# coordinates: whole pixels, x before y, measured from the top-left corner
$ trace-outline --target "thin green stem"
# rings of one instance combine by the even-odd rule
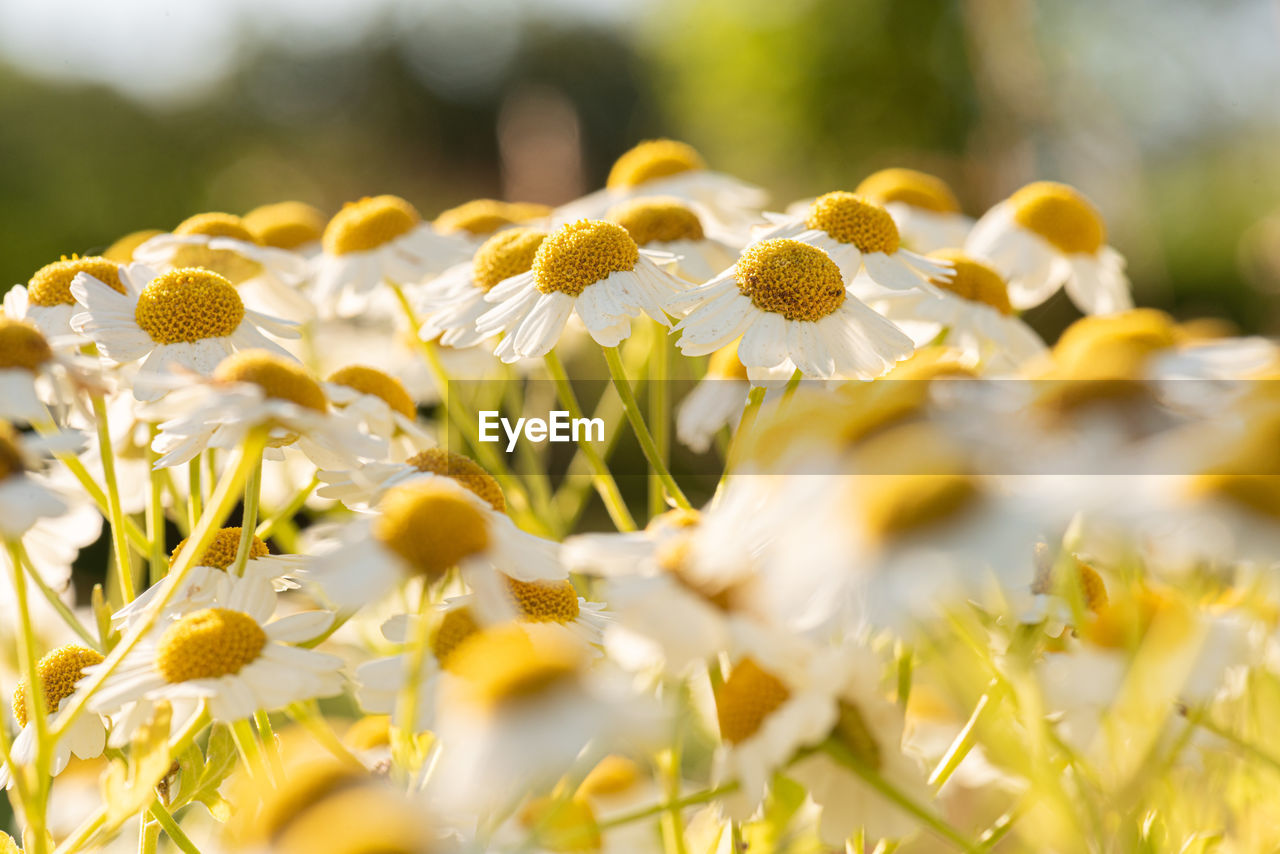
[[[55,854],[71,854],[83,848],[102,828],[106,822],[106,807],[100,807],[95,813],[83,821],[77,829],[55,849]]]
[[[138,850],[139,854],[156,854],[160,832],[160,825],[154,821],[148,820],[146,816],[142,816],[139,828],[139,841]]]
[[[599,822],[597,826],[602,831],[657,816],[674,808],[678,809],[705,804],[737,791],[741,785],[735,781],[723,785],[687,796],[673,802],[663,802],[618,815]]]
[[[396,701],[396,711],[403,724],[399,747],[398,766],[402,769],[417,769],[422,757],[418,755],[417,742],[418,728],[416,723],[421,703],[420,692],[425,664],[430,644],[431,621],[427,618],[431,607],[430,585],[424,584],[416,614],[416,620],[408,648],[405,652],[405,662],[406,670],[404,684]]]
[[[52,745],[44,686],[39,672],[37,647],[26,583],[26,574],[23,569],[20,541],[5,539],[11,565],[16,605],[20,619],[20,652],[22,669],[26,682],[26,712],[30,725],[34,726],[36,745],[32,770],[35,790],[24,804],[29,831],[36,854],[43,854],[47,849],[47,822],[46,818],[49,762]],[[10,766],[13,774],[23,773],[23,769]]]
[[[651,351],[649,365],[649,421],[657,454],[664,468],[669,469],[670,461],[670,433],[669,426],[671,398],[668,380],[670,357],[670,347],[665,328],[655,322],[651,326],[655,339]],[[649,481],[649,514],[651,518],[660,514],[667,509],[663,495],[663,482],[656,474],[651,474]]]
[[[106,494],[111,535],[119,580],[120,591],[125,604],[131,603],[136,596],[132,570],[132,562],[124,526],[124,514],[121,504],[115,466],[115,454],[110,434],[107,410],[103,394],[92,395],[92,403],[97,430],[99,449],[106,485]]]
[[[272,535],[283,520],[292,519],[303,507],[320,482],[318,474],[313,476],[308,484],[296,492],[287,504],[275,512],[259,524],[255,534],[259,539],[266,540]]]
[[[52,588],[43,580],[20,541],[16,545],[24,567],[31,581],[41,593],[43,597],[48,603],[59,615],[67,626],[91,647],[97,649],[100,645],[99,640],[93,636],[81,622],[72,610]]]
[[[688,854],[682,812],[682,807],[678,806],[681,784],[681,739],[678,732],[667,757],[665,772],[666,795],[668,802],[668,808],[664,817],[664,823],[672,842],[673,854]]]
[[[241,530],[236,557],[231,573],[236,576],[243,576],[251,553],[257,522],[260,500],[262,473],[261,451],[245,482],[242,509]]]
[[[158,825],[178,849],[188,854],[201,854],[199,849],[181,828],[171,813],[158,801],[153,802],[149,810]]]
[[[736,431],[731,438],[719,487],[723,487],[732,471],[740,462],[744,438],[752,429],[765,398],[766,390],[764,386],[755,386],[751,389]]]
[[[229,729],[234,743],[251,777],[262,783],[273,783],[272,778],[265,762],[258,742],[248,719],[241,719],[231,724]]]
[[[629,381],[617,347],[603,347],[605,358],[626,413],[652,471],[656,474],[671,500],[681,509],[691,510],[692,506],[669,471],[649,430],[645,423]]]
[[[196,455],[188,463],[188,514],[189,526],[194,528],[201,514],[203,506],[202,481],[202,471],[200,455]]]
[[[282,782],[286,779],[285,769],[276,738],[268,713],[262,710],[257,710],[254,715],[254,719],[259,739],[275,779]]]
[[[150,488],[145,517],[148,542],[149,584],[153,585],[162,580],[168,569],[163,498],[163,485],[162,472],[154,467],[159,454],[152,449],[149,440],[147,452],[149,467]],[[152,424],[149,432],[150,440],[154,441],[158,428]]]
[[[624,532],[637,530],[637,525],[627,506],[618,486],[604,459],[583,432],[584,436],[579,441],[579,448],[592,470],[592,480],[616,528]],[[563,365],[553,349],[544,358],[544,362],[562,404],[568,409],[571,419],[583,418],[583,412]]]
[[[976,729],[990,703],[990,694],[983,694],[979,699],[971,716],[951,744],[929,777],[928,783],[936,791],[944,785],[971,750],[976,741]]]

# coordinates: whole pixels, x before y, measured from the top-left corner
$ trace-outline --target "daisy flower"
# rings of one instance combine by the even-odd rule
[[[453,208],[448,209],[438,214],[432,224],[438,233],[463,236],[477,245],[501,230],[525,223],[536,223],[546,219],[553,210],[547,206],[529,203],[511,203],[490,199],[476,199]]]
[[[187,706],[205,703],[214,721],[230,723],[247,718],[259,711],[274,711],[295,702],[335,695],[342,690],[341,659],[293,645],[316,637],[330,625],[334,615],[324,611],[300,612],[273,620],[277,598],[268,580],[254,576],[232,579],[224,599],[215,605],[181,614],[170,612],[146,633],[95,693],[90,707],[101,714],[115,715],[134,703],[131,713],[121,717],[113,731],[113,738],[126,737],[128,732],[148,717],[139,711],[163,700]]]
[[[950,264],[954,269],[953,277],[930,280],[942,293],[937,297],[920,292],[885,292],[869,302],[884,316],[911,330],[917,346],[923,346],[943,333],[948,345],[976,358],[991,370],[1015,371],[1025,364],[1044,355],[1048,351],[1042,339],[1016,315],[1010,303],[1005,280],[987,264],[973,259],[958,250],[942,250],[931,253],[929,257]]]
[[[1074,304],[1087,314],[1106,314],[1133,308],[1129,281],[1124,271],[1124,258],[1106,243],[1106,227],[1100,213],[1090,200],[1068,185],[1048,181],[1028,184],[984,214],[974,226],[964,246],[971,256],[988,260],[1009,281],[1009,296],[1014,307],[1021,310],[1039,305],[1063,287]]]
[[[14,539],[22,537],[39,519],[59,516],[67,510],[67,505],[58,495],[30,474],[39,463],[34,447],[6,421],[0,420],[0,537]]]
[[[463,455],[440,448],[428,448],[409,457],[402,463],[388,463],[370,462],[353,471],[319,472],[319,479],[326,484],[316,492],[322,497],[338,499],[351,509],[366,510],[370,504],[376,504],[387,491],[397,485],[426,475],[452,478],[483,499],[497,512],[506,512],[506,503],[501,487],[493,476],[475,461]]]
[[[417,282],[425,276],[437,274],[470,256],[470,243],[456,235],[441,235],[424,222],[416,208],[404,199],[393,195],[379,195],[346,204],[326,225],[322,239],[322,252],[312,260],[315,297],[322,317],[354,317],[363,314],[379,294],[385,279],[403,284]]]
[[[225,356],[242,349],[266,349],[285,354],[283,349],[262,333],[264,329],[282,338],[298,336],[293,324],[247,309],[235,287],[225,277],[203,269],[181,269],[157,275],[142,266],[130,268],[130,275],[122,278],[123,294],[83,274],[72,281],[71,290],[86,311],[72,316],[72,328],[90,337],[102,355],[118,364],[145,358],[134,381],[133,395],[140,401],[157,401],[167,390],[164,378],[174,364],[207,377]]]
[[[55,407],[55,418],[58,410],[70,406],[83,407],[84,391],[105,391],[96,361],[74,353],[74,338],[67,336],[54,340],[59,343],[59,349],[55,349],[36,325],[17,314],[9,313],[16,296],[13,290],[6,297],[5,311],[0,314],[0,418],[32,423],[46,422],[50,416],[48,405]],[[65,343],[72,343],[71,351],[61,352]]]
[[[462,348],[477,346],[487,338],[476,329],[476,321],[492,307],[486,300],[486,295],[502,282],[530,271],[536,254],[547,233],[531,227],[512,227],[497,232],[478,248],[471,261],[456,265],[424,285],[416,295],[417,307],[426,319],[419,330],[421,338],[429,341],[437,338],[445,347]]]
[[[878,285],[894,290],[922,290],[935,293],[930,278],[946,278],[951,272],[947,265],[904,248],[897,225],[885,207],[853,193],[836,190],[815,199],[804,216],[766,215],[771,224],[754,231],[753,242],[781,239],[790,239],[815,246],[826,252],[839,267],[847,283],[863,272]]]
[[[309,258],[319,253],[322,234],[327,223],[327,217],[316,207],[300,201],[285,201],[258,206],[243,215],[242,223],[261,245],[289,251]]]
[[[115,241],[104,251],[101,256],[124,266],[134,261],[134,251],[148,240],[165,232],[159,229],[143,229],[126,234]]]
[[[697,214],[688,204],[671,197],[641,197],[615,206],[608,211],[607,219],[622,225],[640,247],[677,256],[676,269],[681,277],[693,283],[701,283],[733,264],[739,254],[736,248],[705,234],[702,223]]]
[[[242,350],[220,361],[208,381],[197,382],[171,393],[165,400],[147,406],[146,417],[163,420],[151,448],[162,455],[156,462],[157,468],[184,464],[208,447],[232,449],[242,444],[250,430],[262,426],[270,426],[269,450],[294,445],[319,465],[335,469],[350,465],[360,458],[380,458],[386,450],[386,440],[362,433],[356,421],[343,413],[331,411],[322,386],[296,361],[264,350]],[[271,456],[280,459],[283,453],[275,449]]]
[[[418,447],[431,444],[434,439],[417,421],[417,405],[400,380],[378,369],[364,365],[349,365],[331,373],[324,385],[325,394],[335,409],[357,422],[363,431],[374,438],[392,443],[394,459],[405,459]]]
[[[66,604],[75,606],[75,593],[72,581],[72,568],[81,551],[97,541],[102,531],[104,520],[98,509],[78,492],[70,489],[59,489],[55,486],[58,496],[69,507],[62,515],[40,518],[23,534],[21,542],[31,566],[35,568],[43,584],[59,595]],[[0,617],[16,629],[20,623],[14,591],[11,584],[0,584]],[[13,570],[8,550],[0,550],[0,579]],[[45,483],[44,476],[27,474],[39,483]]]
[[[761,241],[747,248],[734,266],[701,286],[667,300],[667,309],[688,315],[674,328],[682,334],[677,345],[686,356],[706,355],[742,336],[736,353],[754,380],[765,369],[795,368],[814,380],[837,377],[866,379],[878,376],[913,352],[912,342],[902,331],[847,292],[841,270],[828,254],[816,246],[789,239]]]
[[[475,491],[472,482],[425,474],[389,488],[375,507],[375,514],[349,523],[332,550],[317,557],[307,575],[336,606],[351,607],[377,600],[406,578],[417,575],[432,581],[440,579],[450,569],[457,566],[470,589],[495,601],[501,596],[496,587],[501,573],[521,581],[562,580],[568,576],[558,560],[558,544],[520,531],[504,513]]]
[[[130,280],[130,266],[104,257],[95,256],[85,257],[72,256],[44,266],[33,274],[26,286],[16,286],[7,293],[4,300],[5,313],[14,318],[28,320],[36,326],[47,339],[74,335],[71,325],[71,317],[80,311],[70,285],[77,275],[84,274],[122,294],[127,293],[123,280]]]
[[[906,168],[887,168],[871,174],[855,188],[854,193],[880,205],[892,216],[904,244],[913,251],[921,253],[962,246],[974,221],[962,213],[958,200],[946,182],[935,176]]]
[[[314,315],[314,306],[298,289],[307,277],[307,263],[293,252],[263,245],[238,216],[217,212],[197,214],[183,221],[171,233],[154,236],[133,251],[135,260],[163,273],[178,269],[201,268],[221,275],[233,284],[247,307],[295,322],[305,321]]]
[[[50,652],[38,661],[37,671],[44,696],[45,712],[51,717],[57,712],[61,703],[75,692],[77,683],[84,677],[83,670],[101,663],[105,659],[99,652],[82,646],[68,645]],[[82,759],[91,759],[101,755],[106,745],[106,728],[98,715],[83,715],[75,721],[68,731],[53,744],[50,772],[55,776],[65,769],[72,755]],[[28,694],[30,687],[24,679],[17,687],[12,698],[12,710],[20,731],[12,746],[12,757],[17,766],[24,766],[34,761],[36,746],[35,724],[29,720]],[[0,763],[0,788],[12,786],[12,769]]]
[[[510,278],[486,293],[485,300],[497,305],[475,321],[480,335],[506,334],[494,352],[505,363],[548,354],[556,344],[571,314],[576,314],[597,344],[612,348],[631,334],[630,319],[645,314],[667,327],[671,324],[661,306],[664,300],[685,289],[685,282],[661,270],[650,250],[641,250],[623,227],[610,222],[582,220],[557,229],[539,244],[530,271]]]

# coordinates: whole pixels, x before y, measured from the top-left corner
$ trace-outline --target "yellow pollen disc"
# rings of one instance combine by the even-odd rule
[[[37,671],[44,693],[45,709],[50,715],[57,711],[61,702],[74,692],[77,681],[82,678],[84,668],[100,664],[105,658],[99,653],[83,646],[66,645],[47,654],[38,661]],[[12,710],[19,726],[23,727],[28,723],[27,706],[28,683],[24,680],[18,684],[12,699]]]
[[[538,248],[532,267],[537,288],[544,294],[557,291],[576,297],[587,287],[606,278],[613,273],[633,270],[639,258],[638,247],[626,230],[616,224],[599,220],[581,220],[562,227],[548,236]]]
[[[959,203],[948,185],[941,179],[929,174],[905,168],[887,168],[871,174],[860,183],[854,193],[882,205],[892,202],[897,202],[914,207],[939,213],[951,213],[960,211]]]
[[[394,411],[409,419],[415,418],[417,410],[412,398],[399,380],[378,369],[361,365],[351,365],[338,370],[329,376],[328,382],[349,387],[363,394],[378,397]]]
[[[507,213],[514,222],[523,223],[542,219],[550,215],[553,209],[549,206],[544,204],[528,202],[512,202],[506,204]]]
[[[1008,199],[1013,211],[1013,221],[1037,235],[1065,254],[1083,253],[1093,254],[1106,243],[1106,229],[1100,213],[1086,197],[1068,185],[1048,181],[1029,184],[1016,192]]]
[[[241,218],[233,214],[218,212],[210,212],[195,215],[186,219],[173,229],[173,234],[185,236],[198,235],[210,237],[224,237],[250,243],[259,243]]]
[[[264,350],[243,350],[224,358],[213,372],[212,379],[220,383],[251,383],[258,386],[267,397],[291,402],[305,408],[321,412],[327,411],[327,401],[319,384],[310,376],[302,365],[286,357]]]
[[[202,268],[222,275],[233,284],[238,285],[261,274],[262,264],[230,249],[211,249],[206,245],[186,244],[177,246],[169,263],[176,268]],[[260,242],[239,217],[224,213],[204,213],[190,217],[174,229],[174,235],[199,235],[211,238],[227,238],[253,244]]]
[[[11,369],[23,369],[34,374],[40,367],[53,358],[53,353],[47,341],[39,329],[29,322],[15,319],[0,314],[0,370]]]
[[[354,721],[343,735],[343,743],[352,750],[365,751],[390,746],[390,733],[391,717],[387,715],[369,715]]]
[[[938,287],[949,291],[965,299],[987,305],[1006,315],[1012,315],[1014,310],[1008,298],[1007,285],[1003,278],[991,267],[966,255],[959,250],[945,249],[930,253],[930,258],[950,263],[955,269],[954,277],[950,279],[930,278],[931,283]]]
[[[157,276],[145,287],[139,296],[134,316],[138,326],[159,344],[191,343],[206,339],[228,337],[233,334],[244,318],[244,305],[233,285],[223,276],[203,269],[177,269]]]
[[[483,511],[448,485],[427,480],[403,484],[389,490],[379,506],[380,513],[373,525],[374,537],[410,565],[411,569],[433,580],[465,558],[484,551],[490,545],[489,522]]]
[[[696,213],[680,200],[667,197],[644,197],[620,204],[609,211],[608,218],[624,227],[639,246],[645,246],[657,242],[668,242],[679,240],[701,241],[705,237],[702,225]]]
[[[448,658],[463,641],[480,630],[479,626],[470,610],[465,607],[459,607],[445,613],[435,633],[432,643],[432,651],[440,665],[444,667]]]
[[[252,617],[243,612],[219,608],[208,608],[188,614],[167,628],[161,638],[157,651],[156,665],[160,674],[171,684],[198,679],[214,679],[238,673],[242,668],[256,660],[268,641],[265,631]]]
[[[659,139],[641,142],[620,156],[613,165],[607,180],[607,186],[610,190],[631,188],[653,180],[687,172],[704,170],[707,166],[700,154],[688,144],[668,139]]]
[[[818,197],[811,206],[806,222],[809,228],[826,232],[831,238],[841,243],[852,244],[862,252],[879,252],[891,254],[897,251],[900,245],[900,239],[897,227],[889,213],[879,204],[845,191],[835,191]]]
[[[838,310],[846,298],[844,280],[838,265],[820,248],[788,239],[777,239],[758,242],[744,250],[735,268],[739,291],[749,298],[757,309],[780,314],[788,320],[816,322]]]
[[[518,220],[513,217],[508,205],[500,201],[489,199],[477,199],[439,213],[433,223],[434,227],[442,233],[465,232],[474,236],[490,235],[502,228],[515,224]]]
[[[82,272],[94,277],[119,293],[125,293],[125,289],[119,278],[119,265],[109,258],[94,256],[81,258],[72,256],[44,266],[33,275],[28,283],[28,296],[31,304],[47,307],[62,305],[74,305],[76,301],[70,290],[70,285],[75,276]]]
[[[519,626],[506,625],[479,631],[463,641],[448,658],[447,670],[466,681],[472,701],[482,706],[491,707],[534,695],[574,675],[580,662],[580,653],[568,642],[555,637],[539,634],[536,639]]]
[[[506,510],[505,499],[500,487],[495,478],[476,462],[463,455],[433,447],[409,458],[406,462],[421,472],[427,472],[451,478],[489,504],[496,511],[502,513]]]
[[[157,229],[146,229],[130,233],[120,238],[113,243],[102,253],[102,257],[120,264],[125,264],[133,261],[133,252],[141,245],[151,238],[165,233]]]
[[[26,468],[23,456],[19,449],[17,431],[6,421],[0,420],[0,482],[11,476],[22,474]]]
[[[374,250],[406,234],[421,222],[421,217],[415,207],[402,198],[392,195],[381,195],[346,204],[327,224],[322,238],[324,249],[328,254],[337,255]]]
[[[1227,459],[1190,479],[1189,490],[1192,498],[1211,498],[1222,499],[1274,519],[1280,519],[1280,414],[1272,409],[1263,413],[1254,412],[1248,416],[1248,430],[1227,451]]]
[[[637,763],[623,756],[611,754],[604,757],[591,771],[583,781],[576,794],[580,797],[606,796],[619,794],[628,790],[640,780],[641,772]]]
[[[530,800],[520,809],[519,818],[521,826],[532,833],[539,849],[564,854],[586,854],[602,851],[603,838],[593,811],[587,802],[576,796],[566,799],[553,796],[541,796]]]
[[[946,519],[971,506],[981,495],[977,482],[968,472],[961,454],[935,429],[922,424],[909,424],[888,430],[865,440],[858,449],[858,458],[867,474],[861,478],[859,489],[864,524],[871,535],[883,538],[893,538]]]
[[[775,711],[791,696],[785,684],[776,677],[763,669],[751,658],[746,657],[737,663],[728,678],[715,691],[716,708],[722,740],[730,744],[741,743],[756,733],[767,717]]]
[[[746,381],[748,377],[746,369],[742,364],[737,354],[738,341],[736,340],[730,344],[715,351],[711,355],[708,362],[707,376],[720,379],[729,379]]]
[[[505,279],[528,272],[532,267],[537,251],[546,237],[546,232],[533,228],[517,227],[500,231],[480,246],[473,258],[473,283],[486,292]]]
[[[284,201],[255,208],[244,215],[243,224],[258,241],[264,245],[289,250],[320,240],[326,224],[326,219],[323,213],[313,206],[299,201]]]
[[[521,581],[504,575],[503,579],[509,595],[523,618],[532,622],[549,622],[568,623],[576,619],[581,611],[577,592],[569,581]]]
[[[218,531],[204,553],[197,561],[195,565],[225,570],[235,561],[238,552],[239,542],[242,532],[242,527],[225,527]],[[253,560],[270,555],[268,547],[264,541],[255,536],[251,540],[248,559]],[[175,564],[183,547],[188,543],[188,538],[183,538],[171,552],[170,561],[171,568]]]

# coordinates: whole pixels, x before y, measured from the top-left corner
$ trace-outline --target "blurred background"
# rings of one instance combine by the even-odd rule
[[[889,165],[914,166],[947,178],[973,215],[1034,177],[1065,180],[1091,195],[1109,218],[1112,243],[1128,256],[1139,302],[1190,315],[1229,317],[1247,331],[1280,330],[1280,4],[1272,0],[436,0],[41,0],[0,0],[0,291],[62,254],[100,249],[132,229],[169,227],[202,209],[241,212],[263,202],[299,198],[331,211],[347,199],[387,191],[407,196],[428,216],[479,195],[558,204],[601,185],[612,160],[637,140],[662,135],[688,140],[714,167],[768,187],[778,209],[797,197],[854,186],[867,172]],[[1032,321],[1050,334],[1073,315],[1061,298],[1035,311]]]

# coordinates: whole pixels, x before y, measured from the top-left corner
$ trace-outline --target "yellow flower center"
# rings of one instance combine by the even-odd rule
[[[200,679],[213,679],[236,674],[244,667],[256,660],[268,641],[265,631],[251,616],[240,611],[217,608],[208,608],[188,614],[167,628],[161,637],[157,652],[156,665],[159,672],[170,684]]]
[[[438,578],[465,558],[484,551],[490,544],[489,523],[484,512],[450,486],[428,480],[408,483],[390,489],[379,506],[380,513],[373,525],[374,537],[406,562],[413,570],[431,579]]]
[[[402,198],[392,195],[381,195],[346,204],[327,224],[322,238],[324,249],[328,254],[337,255],[374,250],[406,234],[421,222],[421,217],[415,207]]]
[[[27,469],[22,454],[19,448],[17,431],[6,421],[0,420],[0,482],[14,475],[21,475]]]
[[[463,455],[433,447],[409,458],[406,462],[421,472],[427,472],[451,478],[488,503],[496,511],[501,513],[506,511],[504,495],[496,479],[477,463]]]
[[[974,504],[980,497],[978,483],[968,472],[962,454],[934,429],[922,424],[910,424],[887,430],[864,441],[856,453],[866,473],[860,480],[859,489],[864,524],[872,536],[889,540],[949,518]]]
[[[326,219],[321,211],[311,205],[298,201],[286,201],[257,207],[244,215],[243,224],[258,241],[264,245],[289,250],[320,240],[326,224]]]
[[[603,847],[603,837],[592,808],[586,801],[576,796],[567,799],[553,796],[540,796],[530,800],[520,809],[519,820],[522,827],[532,833],[532,838],[538,849],[563,854],[588,854],[601,851]]]
[[[541,203],[523,202],[506,203],[506,209],[509,217],[515,222],[524,223],[544,218],[550,215],[553,209],[549,206]]]
[[[606,796],[618,794],[627,791],[639,781],[642,772],[636,762],[621,755],[611,754],[604,757],[591,771],[583,781],[577,792],[578,797]]]
[[[302,365],[283,356],[265,350],[242,350],[222,360],[214,371],[212,377],[216,383],[250,383],[258,386],[267,397],[291,402],[305,408],[322,412],[327,411],[327,401],[319,384],[310,376]]]
[[[465,232],[474,236],[488,235],[517,222],[506,203],[490,199],[476,199],[442,212],[436,218],[433,224],[437,230],[443,233]]]
[[[432,651],[440,665],[444,667],[448,658],[462,642],[480,630],[479,625],[468,607],[463,606],[446,612],[436,630],[432,643]]]
[[[615,161],[607,180],[607,188],[612,189],[623,189],[635,187],[650,181],[690,171],[704,170],[707,166],[700,154],[688,144],[667,139],[658,139],[641,142],[623,154]]]
[[[119,293],[125,293],[125,289],[119,278],[119,267],[117,263],[104,257],[93,256],[82,258],[72,256],[44,266],[33,275],[28,283],[28,296],[32,304],[45,307],[61,305],[74,305],[76,301],[70,290],[70,285],[75,276],[82,272],[94,277]]]
[[[891,254],[897,251],[900,245],[900,239],[897,227],[889,213],[879,204],[845,191],[835,191],[818,197],[811,206],[806,222],[809,228],[826,232],[831,238],[841,243],[852,244],[862,252],[879,252]]]
[[[1063,253],[1094,253],[1106,243],[1106,229],[1100,213],[1088,199],[1072,187],[1058,183],[1045,181],[1032,183],[1015,192],[1008,200],[1013,210],[1013,220],[1026,229],[1038,235]]]
[[[82,678],[84,668],[100,664],[105,658],[99,653],[83,646],[66,645],[47,654],[38,661],[37,672],[44,694],[45,708],[49,714],[56,712],[61,702],[74,692],[77,681]],[[28,683],[24,680],[18,684],[12,699],[12,708],[16,721],[21,728],[28,723],[27,702]]]
[[[532,622],[549,622],[568,623],[577,619],[581,610],[577,592],[569,581],[522,581],[504,575],[503,579],[509,595],[523,618]]]
[[[102,257],[120,264],[125,264],[133,261],[133,252],[141,245],[151,238],[165,233],[157,229],[146,229],[130,233],[118,239],[102,253]]]
[[[941,179],[929,174],[905,168],[887,168],[871,174],[861,182],[855,190],[855,194],[882,205],[892,202],[897,202],[914,207],[939,213],[951,213],[960,211],[960,205],[948,185]]]
[[[23,369],[34,374],[44,364],[53,358],[52,350],[41,332],[31,323],[11,318],[0,314],[0,370],[15,369]]]
[[[532,267],[537,251],[546,237],[546,232],[532,228],[518,227],[501,231],[490,238],[478,249],[473,258],[473,283],[486,292],[505,279],[528,272]]]
[[[818,321],[839,309],[846,297],[845,286],[840,269],[825,252],[816,247],[786,238],[759,242],[745,249],[736,265],[736,278],[740,292],[750,298],[755,308],[780,314],[789,321]]]
[[[735,341],[730,344],[715,351],[711,355],[708,362],[707,376],[720,379],[748,380],[747,370],[737,355],[738,341]]]
[[[219,212],[210,212],[195,215],[183,221],[173,231],[174,235],[189,236],[197,235],[211,237],[223,237],[255,244],[259,242],[240,217],[231,214]]]
[[[741,743],[756,733],[767,717],[779,708],[791,695],[784,682],[762,668],[751,657],[745,657],[735,665],[729,677],[715,691],[716,710],[722,739],[732,745]]]
[[[608,212],[608,218],[624,227],[639,246],[645,246],[657,242],[668,242],[679,240],[702,241],[705,235],[699,217],[686,204],[677,199],[665,197],[647,197],[633,200],[616,206]]]
[[[206,339],[228,337],[233,334],[244,318],[245,309],[242,301],[231,282],[217,273],[199,269],[178,269],[157,276],[145,287],[139,296],[134,320],[156,343],[164,345],[195,342]]]
[[[1280,413],[1272,410],[1248,415],[1248,431],[1229,450],[1227,459],[1194,477],[1189,486],[1191,496],[1223,499],[1273,519],[1280,519]]]
[[[202,268],[222,275],[233,284],[238,285],[261,274],[263,268],[261,264],[231,249],[213,249],[203,244],[183,244],[177,246],[169,263],[173,268]],[[260,242],[239,217],[224,213],[204,213],[189,218],[174,229],[174,235],[197,235],[213,238],[227,238],[254,244]]]
[[[576,297],[588,287],[614,273],[633,270],[639,258],[638,247],[626,230],[617,224],[598,220],[582,220],[564,226],[549,235],[541,244],[536,252],[532,267],[537,288],[544,294],[557,291]]]
[[[1079,584],[1085,607],[1091,612],[1098,613],[1108,604],[1108,596],[1105,583],[1100,573],[1077,555],[1070,554],[1068,573],[1075,575],[1075,581]],[[1057,562],[1046,545],[1038,544],[1035,554],[1036,560],[1036,574],[1031,587],[1032,592],[1039,595],[1060,593],[1054,578]]]
[[[510,624],[480,631],[465,639],[448,658],[447,670],[465,680],[472,700],[478,705],[489,708],[535,695],[574,676],[580,661],[580,652],[566,641],[540,634],[536,639],[520,626]]]
[[[361,365],[351,365],[336,371],[328,378],[328,382],[348,387],[364,394],[378,397],[394,411],[409,419],[416,418],[416,405],[404,386],[397,378],[377,369]]]
[[[931,284],[949,291],[965,299],[987,305],[1006,315],[1012,315],[1014,310],[1009,300],[1006,282],[996,271],[986,264],[971,258],[959,250],[945,249],[930,253],[929,257],[952,264],[955,272],[953,278],[930,277]]]
[[[225,527],[218,531],[202,556],[196,561],[195,565],[225,570],[235,561],[238,551],[242,527]],[[255,536],[251,541],[248,559],[253,560],[270,555],[269,548],[263,540]],[[171,552],[170,561],[171,568],[175,564],[183,548],[187,543],[189,538],[183,538]]]

